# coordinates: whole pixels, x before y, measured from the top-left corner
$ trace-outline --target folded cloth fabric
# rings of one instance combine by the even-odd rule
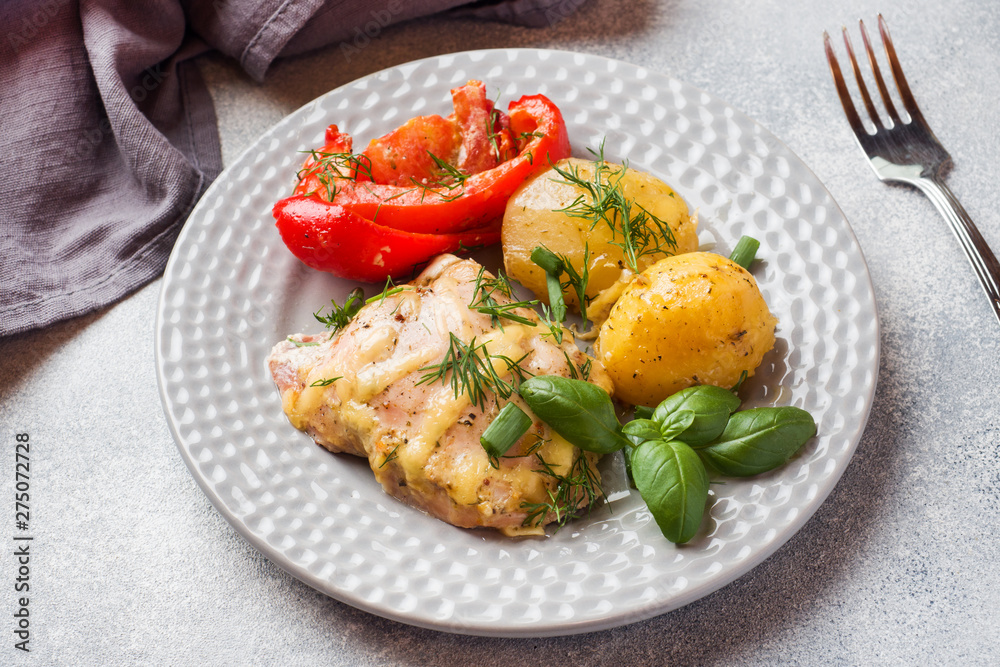
[[[0,42],[0,191],[0,336],[27,331],[96,310],[122,297],[160,275],[184,219],[222,167],[214,108],[193,58],[213,48],[235,58],[249,75],[260,81],[275,58],[339,43],[347,56],[356,40],[369,39],[392,23],[449,10],[471,16],[535,26],[554,24],[586,0],[505,0],[469,3],[463,0],[187,0],[8,0],[0,4],[0,23],[6,31]]]

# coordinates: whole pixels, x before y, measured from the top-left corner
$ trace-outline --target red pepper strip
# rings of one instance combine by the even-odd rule
[[[469,176],[464,183],[453,188],[407,187],[375,183],[363,177],[335,179],[335,189],[318,187],[315,175],[310,175],[299,183],[294,192],[299,195],[316,194],[324,198],[329,190],[335,190],[333,202],[352,214],[372,220],[377,216],[379,225],[417,233],[453,233],[490,226],[501,220],[507,201],[515,189],[529,177],[570,154],[570,147],[565,123],[558,108],[543,95],[531,95],[511,103],[509,107],[510,129],[515,137],[523,137],[525,142],[515,157],[491,169]],[[346,140],[332,127],[327,140],[342,148]]]
[[[361,160],[367,159],[370,164],[370,180],[379,183],[388,183],[410,187],[413,182],[433,178],[437,166],[431,155],[447,160],[459,153],[462,138],[454,122],[440,116],[421,116],[411,119],[395,130],[371,142],[367,149],[357,157]]]
[[[461,139],[461,150],[453,163],[462,173],[475,174],[489,170],[515,156],[517,152],[516,141],[510,134],[509,121],[507,114],[495,109],[493,103],[488,99],[485,85],[478,81],[471,81],[466,85],[452,90],[454,111],[453,118]]]
[[[337,204],[330,204],[317,197],[292,196],[277,202],[273,211],[281,238],[292,253],[310,267],[346,278],[368,282],[382,282],[388,277],[409,277],[416,267],[439,254],[458,251],[462,246],[470,247],[497,243],[500,239],[499,225],[450,234],[421,234],[402,231],[383,226],[349,211]]]

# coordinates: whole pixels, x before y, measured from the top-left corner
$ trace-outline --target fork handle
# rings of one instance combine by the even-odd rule
[[[938,175],[921,177],[913,181],[913,185],[919,188],[932,202],[946,220],[962,246],[991,304],[998,321],[1000,323],[1000,263],[959,201]]]

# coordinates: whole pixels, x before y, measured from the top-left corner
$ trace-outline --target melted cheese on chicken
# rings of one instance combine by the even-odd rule
[[[440,378],[433,377],[434,367],[443,363],[453,335],[467,344],[485,345],[486,357],[500,378],[513,383],[507,359],[517,361],[526,374],[575,375],[590,360],[590,381],[612,392],[612,386],[601,366],[578,350],[567,331],[562,344],[554,343],[547,327],[502,320],[496,325],[490,315],[471,309],[480,265],[445,254],[434,261],[409,288],[363,307],[350,323],[335,334],[295,335],[275,346],[268,361],[290,422],[329,450],[366,456],[376,477],[388,493],[454,525],[494,527],[508,534],[541,533],[542,526],[556,517],[550,512],[534,526],[522,527],[532,505],[548,503],[561,475],[567,475],[582,453],[535,418],[516,392],[507,400],[514,401],[534,419],[528,433],[494,466],[479,442],[482,433],[507,401],[488,392],[483,403],[474,406],[467,391],[456,391],[450,371]],[[517,314],[537,323],[534,312],[519,308]],[[492,295],[499,303],[510,303],[499,291]],[[588,464],[596,463],[596,456],[586,453]],[[542,460],[552,471],[543,471]]]

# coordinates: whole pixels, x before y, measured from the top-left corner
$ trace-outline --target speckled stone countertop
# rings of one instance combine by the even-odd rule
[[[549,639],[486,639],[417,629],[367,614],[326,597],[277,568],[245,542],[211,505],[182,462],[166,424],[157,390],[153,341],[158,282],[103,312],[22,336],[0,339],[0,431],[10,454],[15,433],[31,432],[33,481],[32,654],[13,649],[16,565],[10,548],[2,551],[0,664],[79,665],[151,664],[288,665],[543,665],[995,664],[1000,651],[1000,390],[1000,329],[956,241],[929,202],[915,191],[879,183],[857,149],[835,95],[822,50],[822,31],[885,12],[912,88],[936,133],[956,160],[948,181],[992,246],[1000,251],[1000,104],[1000,5],[986,0],[914,1],[903,7],[858,0],[839,2],[591,0],[581,11],[546,31],[437,18],[385,29],[359,57],[347,60],[337,47],[277,64],[261,86],[248,79],[233,63],[209,55],[200,62],[215,98],[226,164],[283,116],[330,89],[374,71],[418,58],[460,50],[517,46],[576,50],[638,63],[709,91],[752,117],[778,136],[814,170],[849,218],[871,269],[882,327],[881,368],[869,425],[845,474],[826,502],[800,532],[763,564],[714,594],[658,618],[603,632]],[[3,497],[13,501],[13,454],[0,463]]]

